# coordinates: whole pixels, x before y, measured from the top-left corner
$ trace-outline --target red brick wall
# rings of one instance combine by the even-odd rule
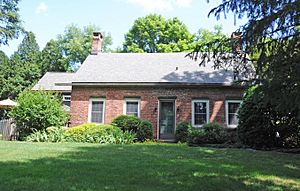
[[[186,88],[152,88],[146,87],[142,88],[115,88],[85,87],[73,86],[71,98],[71,126],[75,126],[84,123],[88,122],[88,113],[89,99],[92,97],[105,97],[105,112],[104,123],[111,123],[112,119],[117,116],[123,114],[124,97],[141,97],[141,109],[140,118],[149,120],[153,125],[155,137],[157,133],[158,111],[158,105],[159,101],[158,97],[176,96],[176,108],[179,108],[179,112],[176,112],[176,123],[183,121],[191,121],[191,101],[196,98],[209,100],[210,117],[210,121],[216,121],[225,126],[226,124],[225,109],[225,99],[240,98],[242,97],[243,89],[230,87],[208,87]]]

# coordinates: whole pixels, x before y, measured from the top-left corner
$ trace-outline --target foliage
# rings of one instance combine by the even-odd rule
[[[192,127],[190,123],[191,122],[183,121],[179,123],[178,123],[176,128],[175,137],[177,142],[185,142],[187,141],[188,131]]]
[[[291,113],[289,114],[281,113],[274,111],[274,106],[264,100],[265,93],[260,89],[262,87],[252,87],[245,93],[241,107],[239,110],[239,118],[238,133],[239,137],[243,144],[256,148],[283,147],[300,147],[300,134],[299,119]]]
[[[127,131],[123,133],[120,128],[109,125],[99,125],[92,123],[88,123],[71,128],[67,129],[59,127],[60,128],[54,127],[50,127],[46,129],[40,130],[39,131],[35,129],[33,133],[26,137],[26,141],[33,142],[78,142],[89,143],[112,144],[132,144],[135,139],[135,134]]]
[[[85,142],[90,143],[111,144],[128,144],[133,143],[135,136],[136,135],[128,131],[122,132],[120,128],[110,125],[99,125],[92,123],[88,123],[86,124],[81,125],[68,129],[66,132],[66,141],[71,142]]]
[[[143,141],[152,140],[153,138],[153,133],[152,126],[151,122],[150,122],[146,120],[142,120],[139,118],[135,116],[129,115],[121,115],[115,118],[114,118],[111,124],[118,127],[123,131],[125,132],[127,131],[135,133],[138,141],[145,142]]]
[[[15,119],[17,127],[22,138],[22,133],[27,133],[31,132],[31,129],[42,130],[48,127],[53,126],[57,127],[62,126],[66,123],[67,115],[63,109],[61,105],[61,101],[57,96],[50,92],[46,92],[40,91],[36,92],[32,91],[26,91],[21,93],[17,100],[18,105],[11,110],[10,116]]]
[[[62,48],[59,43],[59,42],[54,40],[50,40],[46,45],[44,49],[42,50],[41,55],[41,74],[43,75],[47,72],[63,72],[70,71],[71,69],[69,64],[66,58],[64,57]]]
[[[20,93],[26,89],[31,87],[35,83],[38,81],[41,75],[40,71],[40,67],[39,56],[40,56],[39,47],[36,41],[35,36],[32,32],[26,32],[23,40],[19,46],[17,51],[12,55],[9,61],[4,61],[0,66],[1,70],[0,71],[0,97],[5,98],[10,97],[14,98]]]
[[[25,140],[29,142],[65,142],[66,138],[65,133],[65,129],[62,127],[48,127],[47,129],[39,130],[34,129],[32,134],[31,132],[31,134],[27,136]]]
[[[181,52],[193,49],[192,48],[193,36],[188,30],[186,26],[177,18],[170,19],[166,20],[161,15],[151,14],[144,17],[139,18],[135,20],[133,26],[125,36],[125,41],[123,45],[123,52],[145,52],[149,53],[162,52]]]
[[[137,140],[142,142],[152,140],[153,138],[153,131],[151,122],[144,120],[142,120],[138,127],[137,131],[136,132],[136,136]]]
[[[294,138],[288,138],[296,142],[297,129],[300,125],[300,101],[299,97],[300,93],[300,33],[299,29],[300,23],[300,0],[264,1],[255,1],[249,0],[241,1],[228,0],[230,1],[224,1],[218,6],[210,11],[209,15],[213,14],[218,20],[223,13],[225,15],[230,12],[234,13],[235,17],[240,18],[247,16],[248,22],[237,30],[231,41],[228,39],[221,42],[215,41],[202,45],[206,50],[212,50],[213,54],[199,53],[202,48],[197,47],[194,52],[189,55],[194,59],[201,58],[201,65],[213,57],[215,68],[231,68],[235,73],[236,77],[241,80],[247,82],[250,86],[259,85],[259,90],[253,92],[259,95],[253,95],[253,99],[257,99],[258,107],[249,104],[250,109],[259,112],[253,113],[248,113],[253,116],[249,120],[251,123],[244,119],[248,128],[242,129],[248,131],[250,137],[252,133],[255,138],[261,137],[260,143],[253,143],[255,147],[268,146],[275,145],[274,132],[284,131],[280,133],[280,143],[276,144],[282,146],[295,145],[295,143],[285,143],[288,137],[292,134]],[[221,46],[228,43],[232,43],[233,50],[232,54],[228,54]],[[255,133],[250,131],[259,131],[260,128],[264,133],[256,137],[260,133]],[[271,143],[265,143],[268,139]],[[261,127],[262,124],[268,125]],[[242,122],[239,123],[243,126]]]
[[[19,0],[2,0],[0,3],[0,18],[1,22],[0,35],[0,46],[3,45],[7,45],[9,40],[16,38],[20,35],[18,34],[24,30],[21,26],[21,20],[18,12],[19,10],[18,6]]]
[[[138,117],[130,115],[121,115],[113,119],[111,124],[120,128],[124,131],[130,131],[137,132],[138,128],[140,125],[141,121]]]
[[[215,122],[212,123],[204,124],[202,128],[192,128],[188,129],[188,135],[187,140],[188,144],[192,145],[197,144],[216,144],[225,143],[226,141],[227,136],[226,132],[223,127],[219,124]]]
[[[68,67],[76,67],[76,64],[82,64],[83,62],[86,58],[91,52],[92,42],[92,33],[96,31],[101,31],[100,28],[94,25],[88,25],[84,27],[82,29],[77,26],[73,24],[71,24],[65,28],[64,34],[59,35],[58,38],[57,43],[59,44],[64,56],[66,57],[68,65]],[[107,33],[103,32],[104,38],[102,44],[102,49],[105,53],[110,51],[109,47],[112,43],[112,39],[110,33]]]
[[[229,37],[223,33],[222,34],[222,29],[223,29],[222,25],[215,25],[213,31],[209,31],[208,29],[199,29],[196,35],[195,36],[195,42],[197,47],[198,47],[197,51],[204,51],[202,52],[208,51],[209,53],[209,49],[206,49],[209,47],[205,46],[211,42],[215,42],[215,43],[211,45],[213,46],[212,49],[215,49],[221,46],[221,42],[223,42],[228,41]],[[231,44],[229,43],[223,43],[222,50],[224,52],[230,52],[231,50]]]

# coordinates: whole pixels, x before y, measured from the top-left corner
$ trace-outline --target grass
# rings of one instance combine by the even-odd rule
[[[300,190],[300,155],[283,153],[233,149],[218,149],[201,147],[189,147],[177,144],[153,144],[145,145],[141,144],[127,145],[107,145],[64,143],[40,143],[8,142],[0,141],[0,191],[25,190],[83,190],[87,191],[98,190],[173,190],[203,190],[207,191],[222,190],[234,191],[255,190],[277,191],[282,190]]]

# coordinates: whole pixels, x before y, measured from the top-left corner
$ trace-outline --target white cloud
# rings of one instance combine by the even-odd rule
[[[128,3],[141,7],[147,12],[159,12],[170,11],[174,10],[175,7],[184,8],[186,8],[190,6],[191,2],[191,0],[127,0]]]
[[[39,3],[39,4],[36,9],[36,13],[40,15],[45,15],[48,11],[48,6],[43,2]]]

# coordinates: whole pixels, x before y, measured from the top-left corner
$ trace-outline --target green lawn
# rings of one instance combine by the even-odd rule
[[[233,149],[222,149],[189,147],[185,145],[169,144],[162,144],[144,145],[140,144],[128,145],[106,145],[63,143],[59,144],[51,143],[38,143],[8,142],[0,141],[0,191],[25,190],[126,190],[132,191],[137,190],[190,190],[194,191],[199,190],[211,191],[220,190],[277,190],[300,190],[300,155],[283,153]]]

